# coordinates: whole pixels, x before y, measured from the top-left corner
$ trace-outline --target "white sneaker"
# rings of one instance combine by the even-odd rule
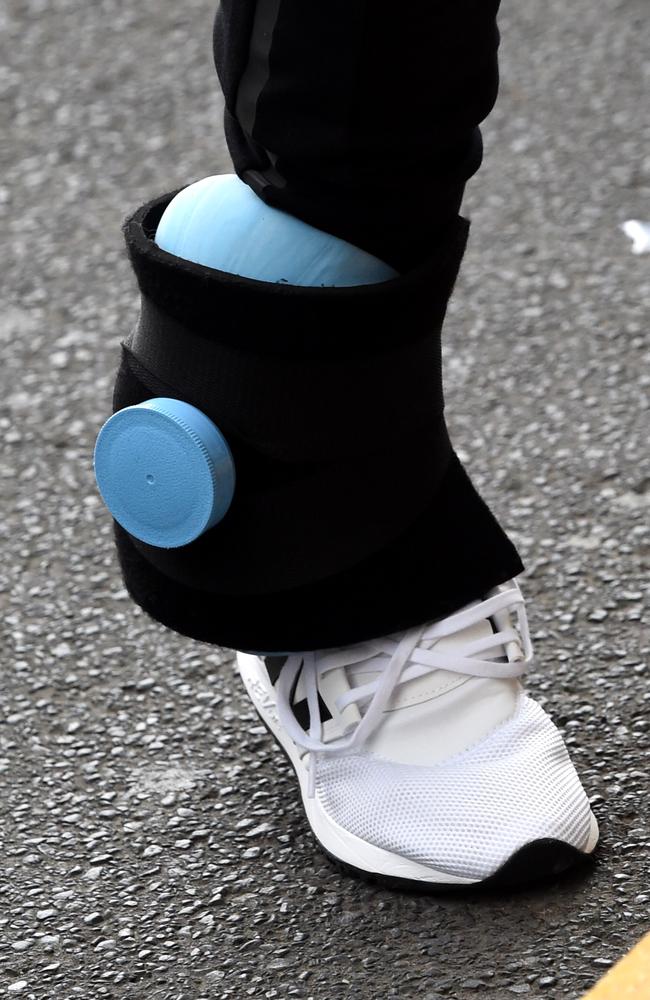
[[[347,648],[267,657],[238,653],[237,660],[242,679],[260,717],[286,753],[298,777],[304,808],[312,830],[324,851],[348,871],[397,886],[423,889],[485,883],[511,885],[557,874],[594,850],[598,839],[598,825],[559,732],[544,711],[523,692],[519,680],[533,657],[523,599],[518,584],[512,581],[446,619]]]

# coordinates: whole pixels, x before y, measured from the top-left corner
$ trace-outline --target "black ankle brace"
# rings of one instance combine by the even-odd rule
[[[440,352],[441,326],[466,243],[469,223],[459,218],[428,261],[412,272],[382,284],[343,288],[307,288],[259,282],[218,271],[169,255],[153,242],[157,222],[175,192],[144,205],[124,223],[125,238],[142,296],[141,319],[125,342],[113,399],[113,411],[158,395],[172,396],[197,406],[220,427],[232,450],[238,477],[234,500],[224,519],[186,547],[159,549],[132,537],[115,521],[116,540],[125,583],[133,599],[158,621],[194,638],[242,649],[289,650],[339,645],[404,628],[446,614],[522,570],[514,549],[472,487],[451,448],[444,423]]]

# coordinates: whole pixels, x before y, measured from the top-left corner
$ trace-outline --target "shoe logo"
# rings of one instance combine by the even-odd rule
[[[278,725],[279,721],[276,710],[274,701],[262,683],[257,679],[252,679],[249,685],[250,691],[259,707],[263,709],[268,716]]]

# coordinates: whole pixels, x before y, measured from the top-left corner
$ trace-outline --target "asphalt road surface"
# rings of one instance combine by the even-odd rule
[[[648,306],[650,299],[650,257],[634,257],[619,227],[625,219],[650,217],[650,31],[646,0],[510,0],[504,3],[501,98],[485,129],[486,162],[468,189],[464,213],[472,218],[470,244],[445,329],[447,408],[453,437],[477,484],[521,548],[537,658],[529,686],[563,728],[603,829],[596,866],[542,889],[488,896],[414,897],[378,890],[339,875],[319,853],[306,829],[290,772],[243,696],[228,653],[184,639],[153,623],[128,599],[119,576],[108,515],[96,493],[90,460],[96,432],[107,416],[120,343],[136,317],[138,296],[119,233],[122,217],[153,195],[230,168],[221,130],[221,102],[211,56],[212,1],[6,0],[2,7],[0,192],[3,304],[0,314],[0,613],[2,633],[0,994],[40,1000],[259,998],[577,998],[650,927],[647,619],[643,610],[650,538]]]

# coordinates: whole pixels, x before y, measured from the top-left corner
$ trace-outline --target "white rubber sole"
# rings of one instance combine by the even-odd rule
[[[249,696],[262,720],[288,757],[298,778],[303,807],[313,833],[325,852],[344,865],[373,877],[432,886],[466,886],[477,885],[486,880],[461,877],[428,867],[373,845],[344,829],[325,813],[316,797],[310,798],[307,793],[308,781],[308,768],[303,761],[303,756],[296,745],[288,736],[280,724],[275,705],[275,694],[263,662],[253,654],[237,653],[237,666]],[[588,855],[595,849],[599,836],[597,821],[592,812],[590,833],[587,847],[581,853]]]

